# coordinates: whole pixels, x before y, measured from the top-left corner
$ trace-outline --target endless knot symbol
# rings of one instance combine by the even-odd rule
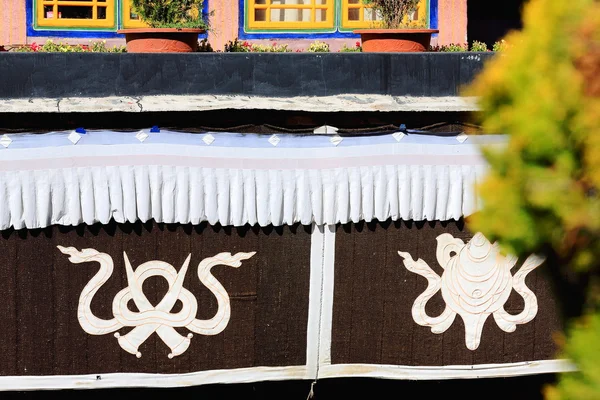
[[[114,268],[113,259],[108,255],[89,248],[79,251],[72,247],[66,248],[58,246],[60,251],[71,256],[69,260],[73,263],[81,263],[95,261],[100,264],[100,270],[84,288],[79,299],[78,318],[84,331],[93,335],[102,335],[116,331],[123,327],[135,327],[125,335],[115,334],[119,344],[125,351],[140,357],[139,347],[155,332],[171,350],[168,357],[172,358],[184,353],[191,343],[192,333],[184,337],[173,328],[184,327],[195,333],[203,335],[215,335],[223,331],[228,324],[231,312],[230,301],[226,290],[210,272],[212,266],[225,265],[237,268],[241,265],[241,261],[251,258],[255,253],[238,253],[233,256],[229,253],[222,253],[205,259],[198,265],[198,278],[216,296],[218,309],[214,317],[208,320],[196,319],[198,307],[197,300],[191,292],[182,286],[192,255],[189,255],[178,273],[170,264],[160,261],[149,261],[139,266],[134,272],[125,252],[124,257],[128,286],[117,294],[113,300],[112,307],[114,318],[110,320],[104,320],[97,317],[91,312],[91,303],[94,296],[100,288],[111,276]],[[155,276],[160,276],[167,280],[169,287],[168,291],[161,301],[155,307],[150,303],[142,289],[145,280]],[[170,313],[178,299],[182,302],[182,309],[176,313]],[[132,299],[139,311],[130,311],[128,304]]]

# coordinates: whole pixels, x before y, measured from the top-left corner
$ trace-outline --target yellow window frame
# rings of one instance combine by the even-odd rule
[[[132,4],[132,0],[122,0],[122,24],[124,28],[143,28],[149,26],[143,22],[139,19],[131,19],[131,12],[133,8]]]
[[[361,0],[356,4],[350,4],[348,0],[342,0],[342,16],[341,20],[343,29],[366,28],[381,27],[381,21],[364,21],[364,10],[370,8],[370,6],[363,4],[362,0]],[[423,25],[420,23],[422,19],[427,17],[429,1],[427,0],[420,0],[417,8],[419,16],[418,20],[410,21],[405,17],[405,23],[415,27]],[[350,21],[348,15],[350,9],[359,9],[359,21]],[[423,28],[428,26],[426,19]]]
[[[335,7],[334,0],[326,0],[326,4],[316,4],[316,0],[313,1],[313,4],[272,4],[272,0],[267,0],[267,4],[257,4],[255,0],[247,0],[248,24],[248,29],[283,29],[287,30],[300,29],[333,29],[335,24],[334,21]],[[292,21],[288,22],[282,21],[270,21],[271,15],[271,10],[281,10],[284,9],[307,9],[311,10],[311,21],[301,22],[303,21]],[[255,16],[255,10],[262,9],[266,10],[267,21],[256,21]],[[327,10],[327,16],[325,21],[316,21],[316,10]]]
[[[48,0],[37,0],[37,25],[43,27],[66,28],[115,28],[115,0],[107,0],[103,2],[97,0],[87,1]],[[63,18],[59,18],[58,9],[59,6],[87,6],[92,7],[92,19]],[[44,14],[44,7],[52,6],[53,10],[53,14],[52,18],[46,18]],[[106,19],[98,19],[98,8],[106,8]]]

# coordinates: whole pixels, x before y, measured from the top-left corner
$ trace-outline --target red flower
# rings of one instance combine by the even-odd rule
[[[360,47],[361,44],[360,41],[357,41],[355,45],[357,46],[355,47]]]

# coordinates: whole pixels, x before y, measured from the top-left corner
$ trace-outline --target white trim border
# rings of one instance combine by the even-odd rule
[[[224,370],[214,370],[183,374],[116,373],[104,374],[78,375],[15,376],[0,376],[0,391],[54,390],[69,389],[96,389],[119,388],[161,388],[184,387],[212,384],[245,383],[264,381],[298,380],[312,378],[306,374],[308,369],[304,366],[294,366],[290,367],[258,367]]]
[[[341,364],[320,366],[320,378],[364,377],[371,378],[380,378],[406,380],[434,380],[512,377],[539,374],[572,372],[577,371],[577,367],[568,360],[542,360],[524,362],[500,364],[461,365],[443,366],[406,366],[359,364]]]

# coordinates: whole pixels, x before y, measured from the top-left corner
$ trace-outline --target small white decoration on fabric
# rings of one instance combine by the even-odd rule
[[[414,261],[409,253],[398,251],[399,255],[404,259],[404,264],[407,269],[424,277],[429,281],[425,291],[416,299],[412,308],[412,317],[418,325],[431,327],[431,331],[436,334],[444,333],[452,324],[457,314],[463,319],[465,327],[465,341],[468,349],[476,350],[479,346],[484,325],[488,316],[492,313],[498,326],[506,332],[514,332],[517,324],[524,324],[530,321],[536,316],[538,310],[537,297],[525,284],[526,275],[543,263],[545,258],[535,255],[529,256],[513,277],[510,271],[517,264],[517,258],[513,256],[504,257],[500,254],[498,244],[491,244],[482,233],[478,233],[465,245],[462,240],[446,233],[438,236],[436,255],[438,262],[444,271],[441,277],[436,273],[421,259]],[[425,310],[426,304],[440,290],[447,306],[439,317],[430,317]],[[513,289],[524,298],[524,310],[517,315],[510,314],[503,308]]]
[[[467,135],[464,133],[460,133],[460,134],[456,136],[456,140],[461,143],[463,143],[468,139],[468,135]]]
[[[68,136],[69,142],[70,140],[73,144],[77,144],[81,138],[81,135],[75,131],[72,131]]]
[[[143,131],[141,131],[137,133],[135,137],[141,142],[144,142],[149,136],[149,134]]]
[[[209,272],[215,265],[225,265],[237,268],[241,266],[241,261],[251,258],[257,252],[245,253],[238,253],[233,256],[229,253],[220,253],[213,257],[206,258],[200,262],[197,271],[199,279],[216,297],[218,308],[214,317],[207,320],[196,319],[198,305],[195,296],[182,286],[191,258],[191,253],[187,258],[178,273],[170,264],[160,261],[150,261],[141,265],[134,271],[125,252],[124,257],[128,286],[117,294],[113,300],[112,307],[114,318],[109,320],[100,319],[91,312],[92,298],[111,276],[114,268],[113,259],[107,254],[101,253],[94,249],[84,249],[79,251],[73,247],[68,248],[57,246],[62,253],[69,255],[71,263],[97,262],[101,265],[98,273],[90,280],[81,293],[78,306],[78,320],[83,330],[92,335],[102,335],[114,332],[124,327],[135,327],[122,337],[118,332],[114,335],[123,350],[140,358],[139,348],[155,331],[171,351],[169,359],[182,354],[189,348],[193,334],[189,333],[185,338],[173,328],[184,327],[195,333],[203,335],[216,335],[225,329],[230,319],[231,311],[230,300],[227,292],[220,282]],[[161,301],[154,307],[143,292],[144,280],[155,276],[163,277],[168,283],[169,289]],[[176,313],[170,313],[178,299],[182,304],[182,309]],[[129,309],[128,304],[132,299],[139,311],[135,312]]]
[[[1,145],[6,148],[12,143],[12,140],[8,135],[4,134],[0,139],[0,145]]]
[[[399,131],[397,132],[396,132],[392,135],[395,140],[399,142],[400,141],[407,135],[403,132]]]
[[[273,146],[277,146],[281,140],[276,134],[273,134],[268,140]]]
[[[337,135],[330,138],[330,142],[336,146],[337,146],[344,140],[341,136]]]
[[[333,134],[337,133],[339,129],[336,127],[325,125],[322,126],[317,128],[312,131],[316,134]]]
[[[215,141],[215,137],[214,136],[210,134],[207,134],[203,136],[202,140],[206,145],[210,145]]]

